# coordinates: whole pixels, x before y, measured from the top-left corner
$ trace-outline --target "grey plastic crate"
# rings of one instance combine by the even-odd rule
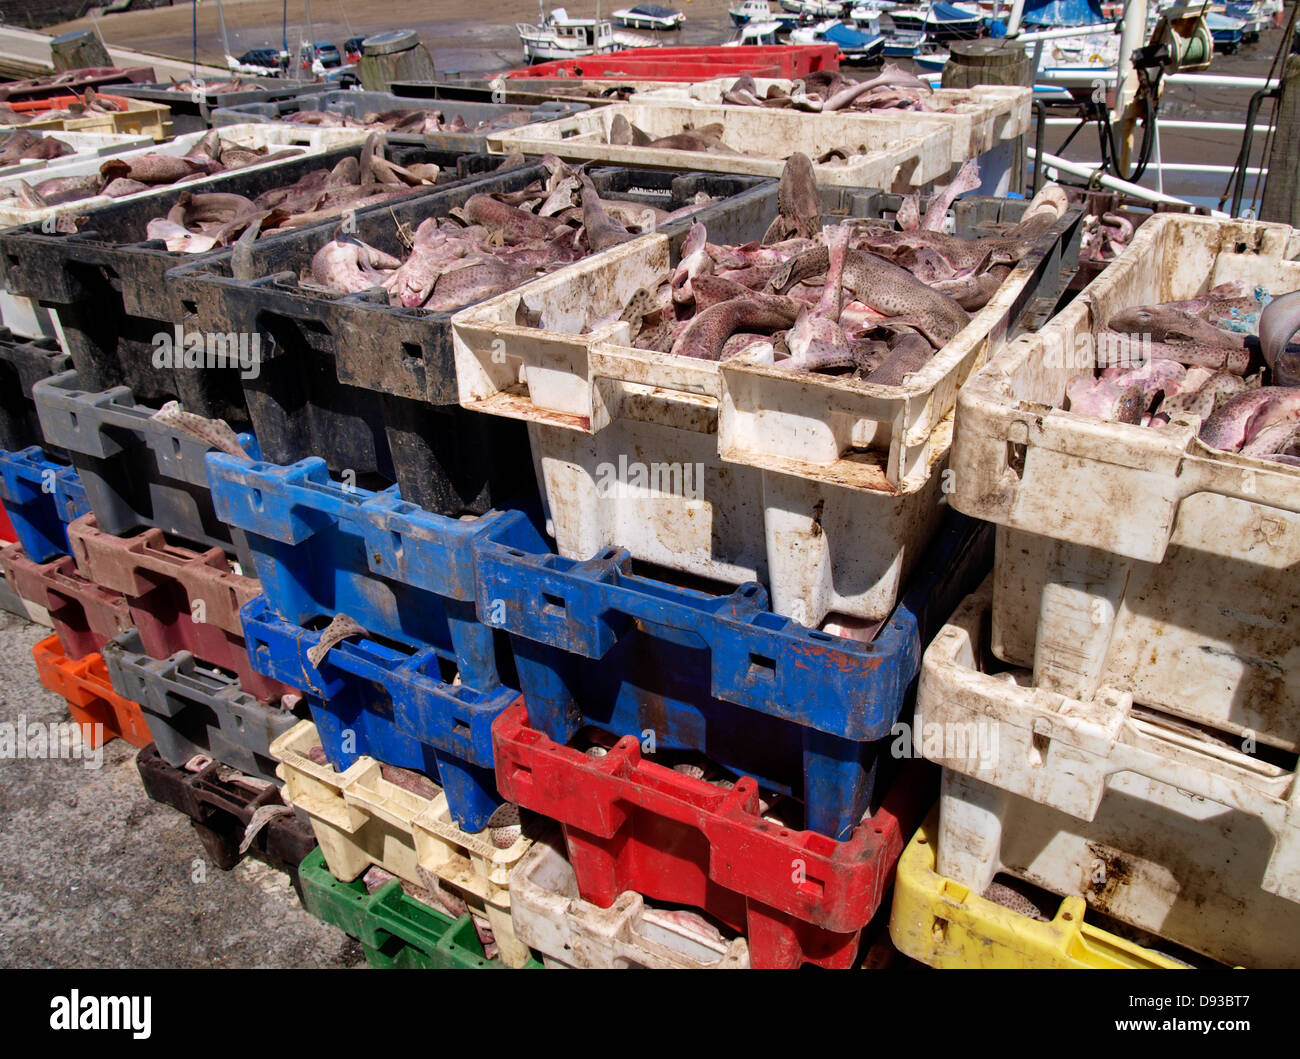
[[[253,568],[244,531],[223,524],[214,514],[204,458],[211,446],[178,429],[152,419],[155,409],[137,404],[129,387],[116,387],[96,393],[82,390],[79,372],[69,371],[34,384],[33,390],[42,429],[50,444],[66,450],[77,470],[100,529],[113,535],[124,535],[153,526],[193,544],[233,551],[245,571]],[[251,457],[259,454],[251,435],[243,434],[239,438]]]
[[[150,83],[113,86],[112,94],[165,105],[171,109],[174,135],[206,130],[211,123],[211,113],[217,109],[252,103],[257,103],[322,92],[333,87],[328,84],[270,78],[244,78],[239,80],[252,81],[256,86],[242,91],[217,93],[177,90],[174,85],[165,83]]]
[[[275,761],[270,754],[270,743],[303,719],[290,711],[267,705],[242,690],[236,677],[202,664],[184,650],[162,660],[144,655],[139,634],[132,628],[106,643],[102,652],[115,692],[140,705],[160,755],[168,764],[179,767],[199,753],[246,774],[275,782]]]
[[[447,120],[461,116],[471,131],[460,133],[445,132],[426,134],[388,133],[389,143],[427,146],[470,152],[486,152],[488,132],[561,118],[589,108],[586,104],[572,101],[552,101],[526,104],[439,100],[422,101],[381,92],[357,91],[332,91],[316,94],[240,105],[214,110],[211,117],[213,126],[218,126],[264,121],[281,121],[291,114],[306,111],[328,111],[360,119],[366,114],[397,110],[427,109],[440,111]],[[491,122],[490,130],[474,131],[478,123]]]

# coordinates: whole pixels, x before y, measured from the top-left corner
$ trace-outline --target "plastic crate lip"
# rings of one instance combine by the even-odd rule
[[[593,759],[575,749],[562,746],[528,727],[526,706],[521,703],[508,709],[493,727],[499,783],[506,798],[554,818],[559,807],[533,786],[534,797],[519,798],[510,771],[512,762],[527,761],[533,775],[578,777],[595,803],[609,807],[598,838],[611,839],[620,829],[628,806],[692,826],[710,839],[709,874],[719,884],[785,913],[839,934],[855,931],[869,923],[885,891],[887,878],[904,844],[897,817],[883,806],[860,822],[850,839],[840,843],[820,833],[785,828],[759,818],[757,785],[751,777],[741,777],[730,792],[642,759],[635,737],[624,737],[602,758]],[[814,898],[752,870],[753,860],[768,854],[787,863],[804,860],[808,876],[822,880],[823,892]],[[578,826],[561,818],[565,826]]]
[[[1086,902],[1079,896],[1063,897],[1051,922],[1040,923],[972,892],[970,888],[937,874],[936,839],[939,833],[937,808],[909,841],[898,862],[890,930],[895,945],[908,956],[934,966],[988,966],[987,953],[997,953],[997,966],[1154,969],[1187,969],[1187,965],[1092,925],[1086,918]],[[980,961],[946,960],[935,950],[923,951],[907,928],[918,925],[905,922],[906,916],[927,912],[963,929],[982,950]]]
[[[15,543],[0,548],[0,559],[10,580],[28,590],[25,595],[20,588],[20,596],[48,608],[54,608],[69,600],[79,604],[113,612],[121,619],[127,615],[127,602],[121,594],[91,581],[80,574],[71,555],[63,555],[44,563],[36,563],[26,555],[21,544]],[[122,629],[131,625],[128,619]]]
[[[1173,783],[1187,794],[1226,804],[1255,816],[1277,838],[1290,830],[1291,804],[1300,800],[1300,774],[1226,746],[1198,739],[1133,712],[1133,694],[1103,685],[1088,701],[1018,683],[1007,683],[963,663],[964,646],[977,641],[976,633],[992,608],[993,579],[992,575],[964,600],[926,650],[916,708],[917,727],[937,713],[941,724],[992,723],[1000,729],[1044,738],[1072,750],[1076,758],[1067,764],[1041,763],[1034,788],[1035,799],[1076,817],[1084,807],[1078,799],[1086,798],[1094,815],[1104,796],[1107,777],[1129,771],[1160,782]],[[939,765],[1001,785],[993,773],[982,773],[973,759],[943,756]],[[1051,797],[1051,778],[1067,779],[1071,802]]]
[[[450,657],[448,653],[431,647],[414,647],[409,654],[366,637],[354,638],[333,645],[319,665],[311,664],[306,653],[320,641],[321,633],[305,630],[277,615],[265,596],[259,596],[241,608],[241,618],[253,642],[293,643],[292,657],[299,663],[302,690],[311,697],[328,698],[343,679],[373,684],[386,690],[394,703],[392,722],[404,735],[479,767],[491,768],[490,727],[493,720],[519,697],[519,692],[502,686],[485,691],[462,684],[448,684],[437,675],[437,659]],[[290,674],[255,651],[249,654],[255,669],[288,684]],[[407,716],[416,706],[430,708],[441,714],[437,721],[427,725]],[[460,732],[462,717],[466,731]]]
[[[69,541],[79,568],[91,573],[99,583],[111,582],[129,598],[142,574],[154,579],[149,588],[158,587],[157,579],[165,579],[182,587],[189,602],[201,601],[210,606],[204,620],[233,635],[241,635],[238,609],[262,591],[256,578],[236,573],[227,554],[217,546],[199,550],[171,543],[163,531],[155,527],[146,528],[132,535],[118,536],[100,530],[94,513],[80,516],[69,525]]]
[[[98,431],[113,428],[127,430],[142,436],[148,447],[156,450],[162,446],[164,438],[177,438],[196,445],[204,445],[202,441],[172,425],[153,419],[157,410],[137,403],[132,389],[124,384],[93,392],[82,387],[79,372],[73,369],[39,381],[33,386],[34,398],[39,388],[38,404],[66,411],[75,407],[81,415],[93,408]],[[254,459],[260,454],[254,436],[246,431],[235,435],[242,448]]]
[[[271,743],[271,754],[285,769],[299,772],[331,790],[342,803],[400,824],[414,835],[421,830],[450,845],[477,854],[497,869],[506,868],[518,861],[531,844],[531,840],[522,834],[507,849],[498,848],[478,833],[470,833],[454,824],[444,791],[440,788],[434,798],[425,798],[382,778],[382,764],[372,757],[361,756],[342,773],[327,765],[317,765],[309,756],[310,747],[322,745],[312,721],[302,721]],[[277,770],[283,779],[285,772]]]

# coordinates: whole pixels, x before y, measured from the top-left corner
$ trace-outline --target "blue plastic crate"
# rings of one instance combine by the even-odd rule
[[[403,649],[368,638],[353,637],[333,645],[317,665],[312,665],[307,653],[320,641],[321,631],[301,628],[276,615],[267,598],[261,595],[242,607],[241,617],[248,650],[254,669],[302,688],[328,760],[342,772],[361,755],[425,773],[442,784],[455,822],[469,832],[481,831],[501,802],[495,783],[491,723],[518,698],[518,692],[501,687],[485,692],[443,680],[445,656],[432,648]]]
[[[722,598],[633,575],[627,551],[610,548],[585,563],[484,540],[477,549],[478,608],[484,620],[509,632],[530,722],[555,741],[568,743],[587,723],[623,735],[653,736],[655,749],[698,750],[714,761],[806,803],[806,827],[840,840],[846,837],[869,806],[877,758],[904,706],[929,636],[989,567],[992,539],[988,527],[953,513],[925,555],[903,599],[870,644],[807,629],[769,611],[766,590],[751,583]]]
[[[0,497],[10,517],[17,539],[28,558],[37,563],[45,563],[70,552],[66,524],[91,510],[76,469],[49,460],[40,446],[31,446],[18,451],[0,450]]]
[[[473,543],[485,538],[532,551],[546,550],[541,538],[523,513],[497,512],[466,520],[430,513],[400,499],[396,486],[376,493],[330,479],[325,461],[315,456],[285,467],[211,452],[206,459],[215,510],[220,519],[245,531],[255,567],[272,610],[291,624],[305,628],[343,612],[364,627],[370,635],[418,648],[432,648],[454,663],[463,683],[482,691],[514,681],[507,638],[480,622],[475,611]]]

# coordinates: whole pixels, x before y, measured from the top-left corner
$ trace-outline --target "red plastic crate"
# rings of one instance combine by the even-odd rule
[[[2,503],[0,503],[0,541],[12,543],[16,541],[16,535],[14,529],[7,513]]]
[[[836,44],[748,46],[743,48],[703,45],[614,52],[578,58],[561,59],[507,71],[504,76],[511,78],[586,78],[608,80],[702,80],[717,76],[738,75],[748,72],[758,77],[776,68],[778,77],[798,78],[814,71],[838,69],[840,53]]]
[[[99,654],[90,654],[80,659],[71,659],[63,652],[57,635],[52,635],[38,642],[32,649],[41,682],[46,688],[65,698],[74,721],[81,725],[86,743],[92,749],[114,738],[121,738],[140,749],[152,741],[141,706],[117,694],[112,687],[105,663]],[[97,723],[103,726],[97,735],[94,727]]]
[[[806,963],[845,969],[855,960],[860,936],[888,893],[898,859],[927,802],[923,772],[907,768],[892,785],[882,806],[841,843],[815,832],[785,828],[760,818],[758,784],[743,776],[730,791],[643,759],[637,738],[623,737],[601,758],[556,743],[529,725],[524,704],[508,708],[492,726],[498,791],[506,799],[561,823],[582,898],[606,909],[627,889],[653,900],[699,908],[748,937],[753,967],[792,968]]]
[[[189,651],[196,659],[237,675],[242,689],[265,703],[278,703],[282,696],[297,691],[254,670],[247,654],[239,613],[241,606],[262,593],[259,580],[235,572],[227,555],[217,547],[201,551],[171,543],[160,529],[151,528],[123,537],[101,531],[93,514],[75,519],[68,527],[69,541],[79,572],[94,583],[123,594],[129,609],[130,621],[139,632],[143,651],[152,658],[164,659],[181,650]]]
[[[0,549],[0,563],[10,586],[24,599],[47,609],[54,629],[64,654],[71,659],[80,659],[99,652],[107,640],[130,628],[132,621],[125,596],[92,582],[80,574],[71,556],[63,556],[43,564],[34,563],[17,543]]]

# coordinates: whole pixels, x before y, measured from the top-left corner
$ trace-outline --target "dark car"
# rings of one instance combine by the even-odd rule
[[[358,36],[350,38],[344,42],[344,54],[345,58],[348,63],[354,63],[359,61],[362,55],[362,44],[365,37]]]
[[[282,65],[279,50],[274,48],[257,48],[247,51],[238,57],[238,62],[245,65],[259,66],[272,69],[280,69]]]
[[[324,67],[329,68],[339,67],[344,63],[337,46],[331,42],[319,42],[315,43],[317,55]]]

